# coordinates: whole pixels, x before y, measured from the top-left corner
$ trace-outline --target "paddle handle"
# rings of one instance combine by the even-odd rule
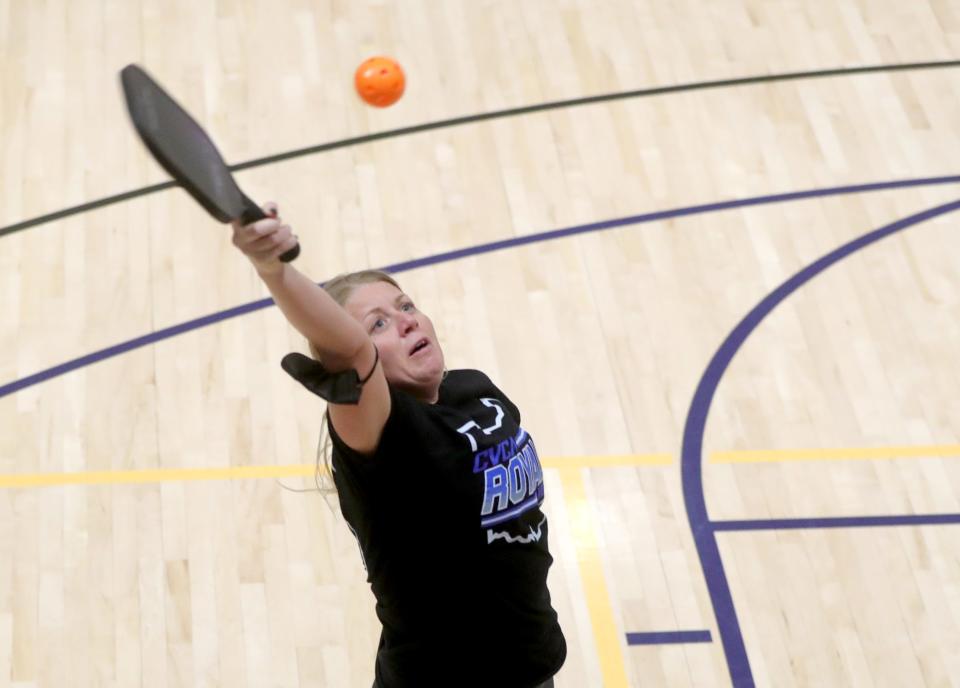
[[[244,206],[243,212],[240,218],[242,224],[246,225],[268,217],[257,204],[244,194],[242,194]],[[300,245],[298,244],[281,255],[279,259],[283,262],[290,262],[297,258],[300,252]]]

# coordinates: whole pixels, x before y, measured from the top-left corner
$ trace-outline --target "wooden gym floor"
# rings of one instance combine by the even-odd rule
[[[208,128],[232,163],[301,151],[238,174],[252,198],[277,200],[302,239],[301,269],[319,281],[350,269],[389,266],[437,325],[450,366],[483,368],[518,404],[544,458],[554,567],[549,581],[571,651],[556,686],[960,686],[960,217],[957,212],[960,123],[960,2],[875,0],[663,2],[652,0],[322,2],[318,0],[0,0],[0,686],[370,686],[378,628],[355,543],[339,515],[308,488],[322,406],[279,370],[282,354],[302,347],[222,228],[177,190],[148,191],[166,178],[134,138],[120,96],[116,73],[130,61],[146,66]],[[362,105],[351,91],[354,66],[377,52],[398,57],[409,75],[405,99],[382,112]]]

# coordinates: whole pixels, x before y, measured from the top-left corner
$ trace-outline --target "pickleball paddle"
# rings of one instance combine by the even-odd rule
[[[199,124],[158,84],[139,66],[131,64],[121,70],[120,77],[126,103],[136,131],[157,162],[213,217],[224,224],[239,219],[244,225],[267,217],[256,203],[245,195],[235,181],[227,165],[212,140]],[[280,255],[281,261],[290,262],[300,254],[300,244]]]

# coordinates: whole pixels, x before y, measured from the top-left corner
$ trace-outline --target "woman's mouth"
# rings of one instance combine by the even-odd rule
[[[410,357],[416,355],[424,350],[429,347],[429,341],[427,338],[419,339],[409,352]]]

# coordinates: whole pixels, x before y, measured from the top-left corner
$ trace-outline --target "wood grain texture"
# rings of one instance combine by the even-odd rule
[[[212,1],[0,0],[0,227],[165,180],[135,137],[121,102],[117,73],[128,62],[142,63],[211,133],[231,162],[428,122],[545,102],[694,82],[843,67],[955,59],[960,53],[960,6],[955,2],[603,2],[226,0]],[[585,498],[569,502],[557,467],[545,471],[555,565],[549,583],[571,650],[557,687],[634,686],[728,686],[730,682],[706,586],[686,518],[678,468],[682,428],[696,383],[720,342],[748,310],[788,277],[846,241],[919,210],[954,199],[955,186],[941,185],[777,203],[678,217],[481,254],[398,275],[405,288],[434,320],[450,366],[482,368],[516,401],[544,459],[579,476]],[[270,164],[238,173],[240,184],[256,200],[276,199],[302,240],[299,268],[316,279],[556,229],[684,207],[809,189],[955,174],[960,156],[958,70],[953,68],[774,82],[619,100],[444,128]],[[370,686],[379,628],[355,541],[336,510],[307,489],[311,478],[276,478],[0,488],[0,686]],[[711,452],[960,445],[960,271],[956,217],[949,214],[873,245],[825,272],[776,309],[745,343],[719,386],[706,429],[703,474],[709,513],[714,520],[960,512],[960,468],[952,455],[848,460],[707,462]],[[294,465],[313,462],[323,406],[280,372],[279,358],[304,344],[272,308],[165,339],[0,398],[0,475]],[[719,541],[755,678],[763,686],[960,686],[960,615],[955,526],[918,527],[720,534]],[[265,297],[266,291],[220,227],[179,190],[167,190],[0,236],[0,385],[139,336]],[[408,71],[408,92],[396,106],[379,111],[362,105],[351,90],[354,66],[374,53],[394,55]],[[712,643],[630,647],[623,633],[710,629]],[[588,467],[577,456],[673,455],[672,465]],[[615,628],[596,629],[595,592],[584,571],[599,570]],[[578,552],[576,513],[589,513],[595,550]]]

